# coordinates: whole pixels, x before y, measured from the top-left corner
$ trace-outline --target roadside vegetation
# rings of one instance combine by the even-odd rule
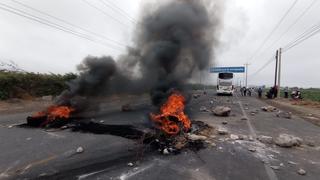
[[[59,95],[63,90],[67,89],[66,81],[67,82],[77,77],[77,74],[70,73],[62,75],[58,74],[42,74],[36,73],[16,72],[12,72],[0,71],[0,100],[5,100],[11,98],[15,98],[30,99],[34,97],[38,97],[50,95]]]
[[[302,96],[305,99],[313,101],[317,101],[320,102],[320,89],[316,88],[312,88],[308,89],[303,89],[301,90]]]

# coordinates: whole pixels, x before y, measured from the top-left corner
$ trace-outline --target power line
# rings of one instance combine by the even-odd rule
[[[256,75],[266,68],[267,67],[273,62],[275,57],[272,57],[263,65],[255,72],[249,75],[250,77]]]
[[[251,57],[250,60],[252,60],[256,55],[265,45],[273,34],[279,27],[290,12],[296,4],[298,1],[299,0],[295,0],[291,5],[284,15],[282,17],[278,23],[277,23],[273,29],[264,40],[260,46],[259,46]]]
[[[108,2],[107,4],[104,0],[100,0],[101,3],[107,7],[108,7],[114,10],[115,11],[119,12],[122,16],[126,17],[129,21],[136,24],[137,22],[137,20],[132,17],[126,12],[117,6],[113,3],[109,1],[106,2]]]
[[[302,19],[302,16],[303,18],[305,14],[306,16],[306,14],[314,5],[318,0],[314,0],[308,5],[310,6],[307,6],[292,24],[281,34],[279,38],[274,41],[271,45],[266,48],[267,49],[271,48],[274,45],[281,40],[284,36],[285,35],[290,31],[293,27],[294,26]]]
[[[316,29],[312,28],[313,29],[312,31],[297,38],[293,41],[284,47],[284,48],[283,52],[287,52],[287,51],[303,42],[308,39],[320,32],[320,24],[319,24]]]
[[[94,5],[86,0],[81,0],[89,6],[103,14],[108,17],[119,23],[124,26],[126,27],[128,26],[116,18],[111,15],[110,15],[100,8]]]
[[[12,7],[2,3],[0,3],[0,9],[11,13],[17,15],[39,23],[53,28],[59,30],[73,35],[99,44],[112,49],[119,51],[122,51],[105,43],[92,38],[84,34],[74,31],[71,29],[66,28],[62,26],[44,19],[33,15],[26,12]]]
[[[52,18],[56,20],[64,23],[72,27],[77,28],[83,31],[93,35],[102,39],[104,39],[112,42],[120,46],[126,47],[127,46],[119,42],[109,38],[105,36],[94,32],[89,30],[76,25],[65,20],[57,17],[50,14],[37,9],[33,7],[27,5],[21,2],[14,0],[10,0],[13,1],[15,3],[39,13]]]

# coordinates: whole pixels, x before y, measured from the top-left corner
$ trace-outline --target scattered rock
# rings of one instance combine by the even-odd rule
[[[213,104],[215,102],[211,101],[210,100],[210,104]]]
[[[42,96],[42,100],[47,101],[52,101],[53,100],[53,96],[49,95],[50,96]]]
[[[243,116],[241,119],[242,120],[248,120],[248,118]]]
[[[246,140],[248,137],[245,135],[239,135],[239,140]]]
[[[166,155],[170,154],[169,150],[166,148],[164,149],[163,150],[163,154]]]
[[[79,146],[81,147],[79,147],[76,149],[76,153],[83,153],[84,151],[83,147]]]
[[[243,105],[247,106],[250,104],[246,103]]]
[[[202,95],[198,94],[193,94],[193,98],[197,99],[198,98]]]
[[[103,123],[104,123],[104,120],[101,120],[98,122]]]
[[[228,133],[227,129],[223,128],[221,128],[221,127],[217,129],[218,134],[221,135],[227,135]]]
[[[288,164],[295,165],[299,164],[297,163],[292,161],[288,161]]]
[[[270,168],[272,168],[274,170],[279,170],[280,168],[280,166],[270,166]]]
[[[222,124],[225,125],[229,123],[227,121],[223,121]]]
[[[208,137],[194,134],[188,134],[188,139],[192,140],[193,141],[202,140],[206,140],[207,138]]]
[[[257,141],[258,139],[261,143],[268,144],[272,144],[273,142],[273,138],[274,137],[261,135],[257,137]]]
[[[261,110],[268,112],[273,112],[278,109],[272,106],[265,106],[260,108],[263,109]]]
[[[129,104],[124,104],[126,105],[122,105],[121,110],[124,112],[132,111],[133,109],[131,105]]]
[[[28,141],[29,141],[33,138],[29,137],[25,139],[27,140]]]
[[[249,147],[248,151],[249,150],[251,152],[256,152],[256,149],[252,147]]]
[[[276,138],[275,142],[278,146],[283,147],[288,147],[299,146],[301,145],[303,140],[301,138],[293,136],[293,135],[284,134],[280,134],[279,137]]]
[[[130,161],[127,165],[130,167],[133,167],[135,165],[131,162]]]
[[[232,140],[238,140],[239,138],[239,136],[234,134],[231,134],[230,137]]]
[[[250,141],[254,141],[254,138],[251,136],[250,135],[248,140]]]
[[[300,175],[306,175],[306,171],[303,169],[301,168],[296,172]]]
[[[213,115],[220,116],[224,116],[222,117],[228,116],[230,115],[231,109],[230,107],[222,106],[218,106],[216,107],[211,111],[215,114]]]
[[[216,147],[216,145],[213,141],[212,143],[210,143],[211,148],[212,147]]]
[[[209,112],[209,111],[205,106],[201,106],[200,109],[201,112]]]
[[[9,125],[8,127],[9,129],[13,127],[13,125]]]
[[[305,140],[305,144],[309,146],[310,147],[315,147],[316,146],[314,141],[312,140]]]
[[[281,162],[279,166],[281,167],[284,167],[284,164],[282,163]]]
[[[251,116],[255,116],[256,113],[255,112],[251,112],[250,114]]]
[[[69,127],[65,125],[65,126],[60,127],[60,129],[65,130],[63,129],[68,129]]]
[[[246,110],[249,110],[249,108],[247,107],[243,108]]]
[[[277,117],[282,118],[291,119],[292,117],[292,113],[291,112],[287,112],[279,111],[276,115]]]

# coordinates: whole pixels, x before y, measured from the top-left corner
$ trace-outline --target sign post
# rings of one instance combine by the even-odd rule
[[[244,73],[245,71],[245,67],[243,66],[240,66],[236,67],[211,67],[210,69],[210,73]]]

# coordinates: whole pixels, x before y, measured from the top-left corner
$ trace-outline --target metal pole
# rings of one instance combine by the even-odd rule
[[[251,65],[247,63],[245,64],[244,64],[246,68],[245,71],[246,74],[244,75],[246,76],[245,79],[245,87],[248,87],[248,65]]]
[[[278,61],[279,66],[278,71],[278,93],[277,97],[280,97],[280,91],[281,87],[280,89],[281,85],[280,83],[281,77],[281,60],[282,52],[282,48],[280,48],[279,51],[278,59],[279,63]]]
[[[275,77],[274,86],[275,88],[277,84],[277,80],[278,66],[278,49],[276,52],[276,58],[275,56],[276,60],[275,73]]]

